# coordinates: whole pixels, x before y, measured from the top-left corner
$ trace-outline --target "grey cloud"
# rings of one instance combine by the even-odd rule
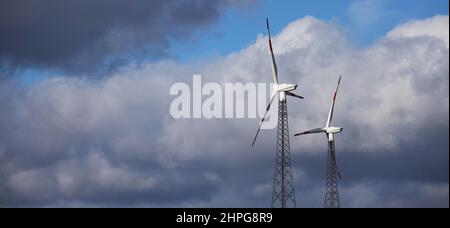
[[[254,149],[250,144],[258,123],[257,119],[225,120],[185,119],[174,121],[168,113],[171,100],[169,86],[183,78],[189,83],[192,74],[202,72],[206,81],[229,82],[270,82],[270,60],[268,56],[266,39],[260,36],[255,43],[243,50],[213,61],[194,66],[167,61],[146,64],[142,66],[128,65],[107,78],[95,81],[81,78],[59,77],[25,88],[7,82],[1,84],[0,99],[0,206],[145,206],[266,207],[270,205],[275,139],[275,130],[263,130]],[[339,26],[309,17],[293,22],[273,38],[281,81],[300,83],[298,93],[306,96],[305,101],[289,100],[290,133],[324,125],[331,94],[339,73],[344,74],[335,110],[335,125],[344,127],[344,132],[338,135],[336,143],[339,165],[344,178],[341,183],[343,205],[347,207],[448,207],[448,45],[437,30],[448,29],[448,15],[427,19],[436,28],[424,32],[424,25],[406,24],[375,43],[367,48],[354,48]],[[299,207],[322,207],[326,144],[324,135],[291,138],[292,158],[298,203]],[[414,32],[403,36],[401,30]]]
[[[246,7],[255,1],[220,1],[190,0],[186,1],[160,0],[133,0],[129,1],[117,0],[71,0],[67,1],[49,0],[36,2],[23,0],[13,1],[1,0],[0,5],[0,66],[6,69],[14,69],[22,67],[40,67],[65,70],[74,73],[85,72],[122,65],[128,62],[126,55],[142,58],[166,56],[169,45],[169,39],[182,40],[188,38],[200,28],[207,27],[217,20],[219,15],[228,7]]]
[[[348,207],[386,207],[390,208],[409,207],[448,207],[448,183],[433,183],[435,184],[416,182],[399,182],[395,181],[386,185],[378,182],[370,182],[364,185],[358,184],[343,188],[342,193],[342,198],[347,199],[346,202]]]

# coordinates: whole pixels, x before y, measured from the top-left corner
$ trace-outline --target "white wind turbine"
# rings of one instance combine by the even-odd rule
[[[341,79],[340,75],[337,86],[332,98],[332,102],[325,127],[319,128],[314,129],[300,133],[295,134],[295,136],[318,133],[325,133],[328,139],[327,169],[326,193],[325,198],[325,207],[330,208],[340,208],[340,203],[338,191],[338,182],[337,178],[342,179],[337,165],[335,152],[334,135],[335,134],[340,132],[344,129],[341,127],[336,127],[330,126],[333,116],[334,106],[337,94]]]
[[[272,45],[269,23],[269,19],[266,19],[267,30],[269,39],[269,48],[271,56],[273,83],[273,92],[266,110],[260,123],[256,134],[253,141],[252,146],[254,145],[262,125],[266,118],[266,116],[277,94],[279,99],[278,106],[277,144],[276,165],[273,183],[272,202],[272,207],[296,207],[295,193],[290,160],[289,131],[288,126],[287,106],[286,95],[302,99],[304,98],[291,92],[297,88],[296,84],[279,83],[277,67],[273,50]]]

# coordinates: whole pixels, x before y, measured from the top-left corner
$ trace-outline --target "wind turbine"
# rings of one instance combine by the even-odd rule
[[[307,131],[300,133],[295,134],[295,136],[318,133],[325,133],[328,139],[327,169],[327,173],[325,201],[325,208],[340,208],[340,203],[338,191],[338,182],[337,178],[341,179],[341,175],[337,166],[335,150],[334,138],[334,134],[341,132],[344,128],[330,126],[333,116],[334,106],[339,86],[341,79],[340,75],[337,86],[332,98],[332,103],[329,112],[326,124],[324,128],[318,128]]]
[[[277,95],[279,99],[278,106],[277,144],[276,163],[273,185],[272,200],[272,207],[296,207],[295,194],[290,161],[290,153],[289,136],[288,121],[286,96],[290,96],[302,99],[304,98],[291,92],[297,88],[297,84],[290,84],[280,83],[278,77],[278,72],[272,45],[269,23],[268,17],[266,19],[267,30],[269,39],[268,41],[272,64],[273,87],[272,85],[273,92],[265,113],[260,123],[252,144],[254,146],[262,125],[271,106]]]

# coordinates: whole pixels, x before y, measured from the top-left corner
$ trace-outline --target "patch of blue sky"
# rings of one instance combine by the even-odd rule
[[[36,84],[51,77],[54,73],[48,70],[29,69],[31,68],[28,69],[22,70],[16,74],[18,74],[18,79],[21,84],[25,86],[28,86]]]
[[[334,21],[345,30],[349,38],[355,45],[366,46],[371,44],[401,23],[415,19],[421,19],[440,14],[448,15],[449,0],[443,0],[327,0],[267,0],[261,2],[253,8],[242,11],[234,9],[227,10],[216,25],[206,31],[199,31],[189,40],[172,40],[169,52],[170,56],[182,62],[190,62],[200,60],[218,55],[226,55],[232,52],[241,50],[253,42],[259,34],[265,34],[265,17],[270,17],[272,33],[276,34],[289,23],[308,15],[326,21]]]

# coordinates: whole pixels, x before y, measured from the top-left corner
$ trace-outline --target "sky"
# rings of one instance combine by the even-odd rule
[[[333,121],[345,130],[336,137],[337,158],[343,179],[340,183],[341,205],[345,207],[448,207],[449,121],[449,37],[448,1],[442,0],[277,1],[237,0],[212,1],[200,0],[172,1],[117,0],[45,1],[37,2],[0,0],[0,167],[0,207],[270,207],[275,150],[275,130],[263,130],[254,149],[250,147],[259,119],[173,119],[168,111],[173,97],[169,96],[170,86],[177,82],[191,83],[193,74],[202,74],[205,81],[221,83],[232,82],[269,82],[271,73],[265,28],[265,17],[270,17],[274,49],[281,79],[299,84],[298,93],[306,98],[302,101],[288,100],[290,134],[324,125],[332,91],[339,73],[343,75]],[[322,207],[325,187],[326,141],[322,135],[291,138],[291,157],[298,207]]]

